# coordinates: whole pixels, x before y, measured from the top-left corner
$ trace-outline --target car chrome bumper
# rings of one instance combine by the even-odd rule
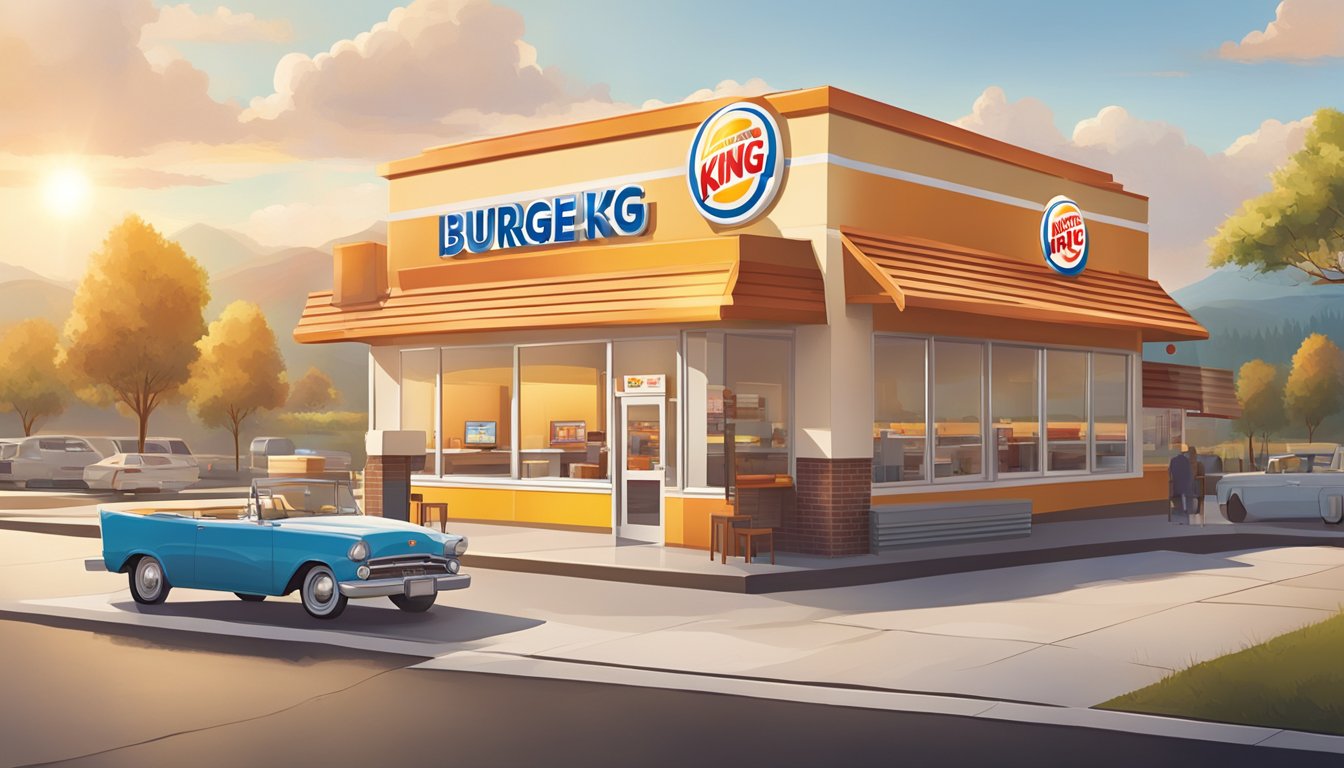
[[[392,578],[363,581],[346,581],[340,583],[340,594],[352,599],[406,594],[407,590],[406,582],[430,577],[406,577],[404,578]],[[471,578],[469,574],[458,574],[454,575],[442,575],[434,577],[436,592],[464,589],[470,586]]]

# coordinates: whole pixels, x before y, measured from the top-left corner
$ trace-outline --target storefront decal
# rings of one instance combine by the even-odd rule
[[[691,196],[700,212],[710,222],[722,225],[744,224],[754,219],[770,205],[778,191],[783,163],[780,131],[772,115],[761,106],[747,102],[738,102],[726,106],[713,113],[698,128],[688,154],[687,178]]]
[[[1050,267],[1060,274],[1070,276],[1080,274],[1086,265],[1089,243],[1087,228],[1080,207],[1072,200],[1064,196],[1057,196],[1047,203],[1041,222],[1041,243],[1045,260]]]
[[[566,195],[533,201],[526,204],[512,203],[445,214],[440,217],[440,257],[453,257],[465,251],[475,254],[496,250],[618,237],[636,236],[643,233],[649,221],[644,188],[638,184]]]
[[[627,375],[623,377],[623,394],[665,394],[666,390],[665,377],[661,374],[647,374],[643,375]]]

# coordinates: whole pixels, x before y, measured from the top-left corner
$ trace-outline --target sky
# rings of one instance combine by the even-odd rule
[[[197,222],[241,232],[268,246],[313,245],[363,229],[386,212],[386,190],[375,165],[431,146],[718,95],[759,93],[828,84],[1113,173],[1126,187],[1151,198],[1151,271],[1170,291],[1206,275],[1207,239],[1244,200],[1269,188],[1269,174],[1299,147],[1316,109],[1344,107],[1344,2],[1333,0],[1087,3],[1073,4],[1002,0],[775,2],[480,0],[238,0],[154,3],[149,0],[0,0],[0,211],[6,241],[0,260],[61,279],[75,279],[107,230],[127,212],[136,212],[167,233]]]

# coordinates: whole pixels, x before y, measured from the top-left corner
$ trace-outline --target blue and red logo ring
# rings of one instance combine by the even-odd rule
[[[737,102],[718,109],[702,122],[695,135],[688,152],[687,171],[688,188],[695,204],[702,216],[713,223],[728,225],[744,223],[754,218],[772,202],[779,185],[780,157],[781,153],[779,128],[772,115],[764,109],[750,102]],[[724,210],[708,206],[700,196],[698,186],[697,155],[704,133],[721,116],[728,111],[743,111],[756,116],[765,128],[767,154],[763,169],[759,175],[761,181],[745,201],[730,209]]]

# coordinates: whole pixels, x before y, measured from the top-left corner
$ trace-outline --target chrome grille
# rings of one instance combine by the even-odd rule
[[[370,568],[370,579],[397,578],[432,575],[444,575],[450,573],[446,558],[421,555],[407,555],[403,556],[376,558],[367,561]]]

